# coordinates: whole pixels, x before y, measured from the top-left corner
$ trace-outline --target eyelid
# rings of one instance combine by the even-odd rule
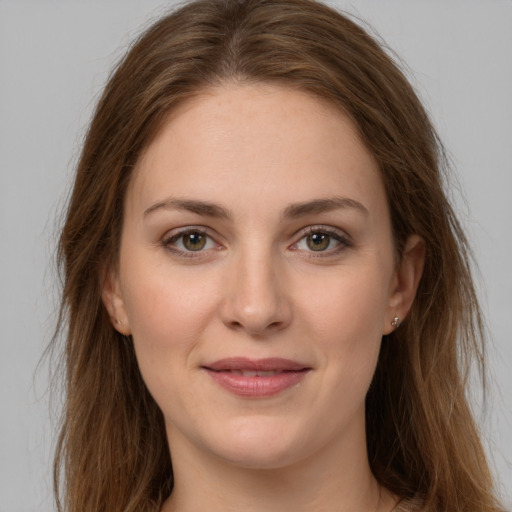
[[[349,240],[350,238],[348,234],[343,230],[334,226],[319,224],[317,225],[311,225],[306,227],[301,230],[303,236],[311,233],[315,233],[320,232],[335,235],[342,238]]]
[[[190,258],[197,258],[204,257],[213,250],[218,250],[224,248],[223,244],[218,242],[218,235],[209,228],[205,226],[197,225],[188,225],[167,231],[161,239],[161,245],[170,252],[179,256]],[[299,230],[294,237],[295,241],[288,248],[293,251],[300,251],[308,254],[309,257],[327,257],[336,255],[345,249],[353,245],[351,237],[342,229],[327,225],[310,225]],[[319,251],[300,249],[297,246],[299,242],[309,235],[316,233],[326,234],[336,240],[338,244],[335,248]],[[191,233],[197,233],[205,236],[215,244],[215,248],[202,249],[195,251],[180,249],[172,245],[176,241],[181,237]]]
[[[175,242],[185,235],[195,233],[205,236],[215,244],[215,249],[221,248],[222,246],[216,239],[217,237],[212,234],[210,229],[204,226],[196,225],[188,226],[177,228],[167,231],[161,240],[161,245],[170,252],[179,256],[190,258],[195,258],[204,257],[206,253],[212,250],[212,248],[197,250],[198,251],[184,250],[180,249],[172,245]]]
[[[311,234],[320,233],[329,235],[339,242],[339,245],[333,249],[317,252],[310,250],[311,251],[304,250],[304,252],[310,253],[310,257],[326,257],[337,254],[348,247],[352,247],[353,243],[351,237],[344,231],[338,228],[326,225],[311,225],[300,230],[295,237],[296,241],[290,246],[291,249],[296,251],[301,250],[296,247],[299,242]]]

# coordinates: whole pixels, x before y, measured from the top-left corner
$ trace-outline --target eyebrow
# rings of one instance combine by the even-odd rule
[[[342,197],[333,197],[329,198],[315,199],[290,205],[284,210],[283,217],[286,218],[299,218],[306,215],[324,213],[339,209],[354,209],[359,211],[365,215],[365,216],[369,214],[367,208],[361,203],[353,199]]]
[[[363,204],[353,199],[342,197],[335,197],[331,198],[321,198],[292,204],[285,208],[282,217],[286,219],[299,218],[307,215],[323,213],[339,209],[354,209],[359,211],[365,215],[368,215],[368,211]],[[155,204],[144,210],[144,218],[156,211],[161,209],[168,210],[185,210],[203,216],[226,219],[231,219],[232,215],[229,210],[217,204],[206,201],[174,198],[168,198]]]
[[[230,219],[232,216],[229,210],[223,207],[213,203],[204,201],[173,198],[169,198],[156,203],[148,208],[144,212],[144,217],[160,209],[169,210],[183,210],[198,214],[198,215],[219,218]]]

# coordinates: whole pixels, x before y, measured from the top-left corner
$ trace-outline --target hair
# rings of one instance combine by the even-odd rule
[[[98,103],[84,143],[60,241],[57,260],[62,273],[62,301],[56,337],[65,330],[65,403],[54,468],[55,487],[59,512],[157,512],[174,487],[172,467],[162,414],[141,378],[133,348],[113,327],[100,297],[105,270],[116,266],[122,225],[124,195],[135,164],[175,107],[207,89],[224,84],[273,84],[305,91],[330,103],[353,120],[361,138],[379,164],[389,204],[395,248],[399,259],[408,236],[417,234],[426,242],[425,266],[413,307],[400,328],[384,338],[376,371],[366,399],[367,443],[370,466],[378,482],[401,498],[421,497],[424,511],[490,512],[500,509],[477,429],[468,404],[466,383],[472,360],[484,368],[484,329],[470,270],[470,254],[464,234],[446,197],[446,158],[436,132],[407,78],[376,40],[343,14],[313,0],[197,0],[158,20],[134,43],[111,76]]]

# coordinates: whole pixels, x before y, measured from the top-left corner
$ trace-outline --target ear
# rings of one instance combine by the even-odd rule
[[[405,318],[409,312],[414,300],[423,270],[425,258],[425,244],[422,238],[417,235],[411,235],[406,242],[402,257],[396,269],[391,283],[388,309],[383,328],[383,334],[388,334],[394,330]],[[394,321],[397,317],[398,322]]]
[[[112,325],[118,332],[126,336],[131,335],[131,331],[126,310],[125,304],[120,285],[118,273],[113,270],[108,270],[103,273],[102,286],[102,300],[109,314]]]

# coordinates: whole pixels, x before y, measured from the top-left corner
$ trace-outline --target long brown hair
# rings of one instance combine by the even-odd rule
[[[58,253],[63,280],[62,303],[58,332],[65,331],[66,402],[55,462],[55,483],[59,510],[74,512],[157,512],[173,488],[173,474],[162,414],[141,379],[132,345],[113,329],[101,300],[102,277],[105,269],[116,265],[123,213],[123,198],[134,164],[173,108],[208,87],[227,82],[274,83],[306,91],[331,103],[353,119],[363,140],[380,165],[390,207],[396,250],[399,256],[409,235],[419,234],[426,243],[425,269],[412,310],[402,326],[384,339],[375,376],[367,396],[367,443],[371,469],[379,482],[400,497],[420,496],[427,511],[491,512],[498,509],[486,460],[466,397],[466,381],[471,360],[483,365],[482,323],[471,275],[466,239],[443,191],[445,160],[441,144],[417,96],[399,68],[372,37],[345,16],[313,0],[199,0],[190,3],[154,24],[138,39],[112,75],[99,102],[83,147]]]

